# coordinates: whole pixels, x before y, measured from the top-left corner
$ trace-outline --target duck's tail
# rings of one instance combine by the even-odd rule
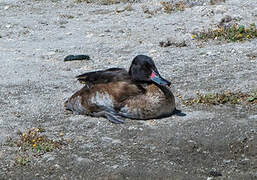
[[[73,112],[73,114],[88,114],[89,112],[82,106],[81,101],[81,97],[79,96],[75,96],[77,97],[72,97],[67,100],[64,104],[65,109]]]
[[[175,108],[172,114],[179,116],[186,116],[186,114],[182,112],[182,111]]]

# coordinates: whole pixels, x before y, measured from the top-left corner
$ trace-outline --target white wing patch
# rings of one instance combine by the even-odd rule
[[[107,93],[102,93],[96,92],[95,96],[91,97],[90,101],[91,101],[92,104],[96,104],[98,106],[104,106],[110,108],[114,108],[113,101],[113,97],[111,96]]]

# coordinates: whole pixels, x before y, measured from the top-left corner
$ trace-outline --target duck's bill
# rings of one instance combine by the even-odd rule
[[[159,85],[160,85],[167,86],[165,85],[170,86],[171,83],[165,79],[163,78],[157,73],[153,71],[150,77],[151,80]]]

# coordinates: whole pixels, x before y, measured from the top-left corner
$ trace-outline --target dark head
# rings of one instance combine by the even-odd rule
[[[152,58],[149,57],[144,55],[137,55],[133,60],[131,65],[129,69],[129,74],[131,77],[133,81],[144,82],[153,83],[153,82],[159,85],[168,85],[168,87],[171,83],[163,78],[162,78],[157,69]]]

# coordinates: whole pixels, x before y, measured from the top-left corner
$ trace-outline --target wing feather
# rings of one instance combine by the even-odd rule
[[[76,76],[77,80],[81,81],[79,82],[84,84],[86,83],[95,84],[114,82],[126,80],[129,80],[130,78],[130,77],[125,69],[121,68],[110,68],[110,69],[98,71],[90,72],[85,73],[78,76]]]

